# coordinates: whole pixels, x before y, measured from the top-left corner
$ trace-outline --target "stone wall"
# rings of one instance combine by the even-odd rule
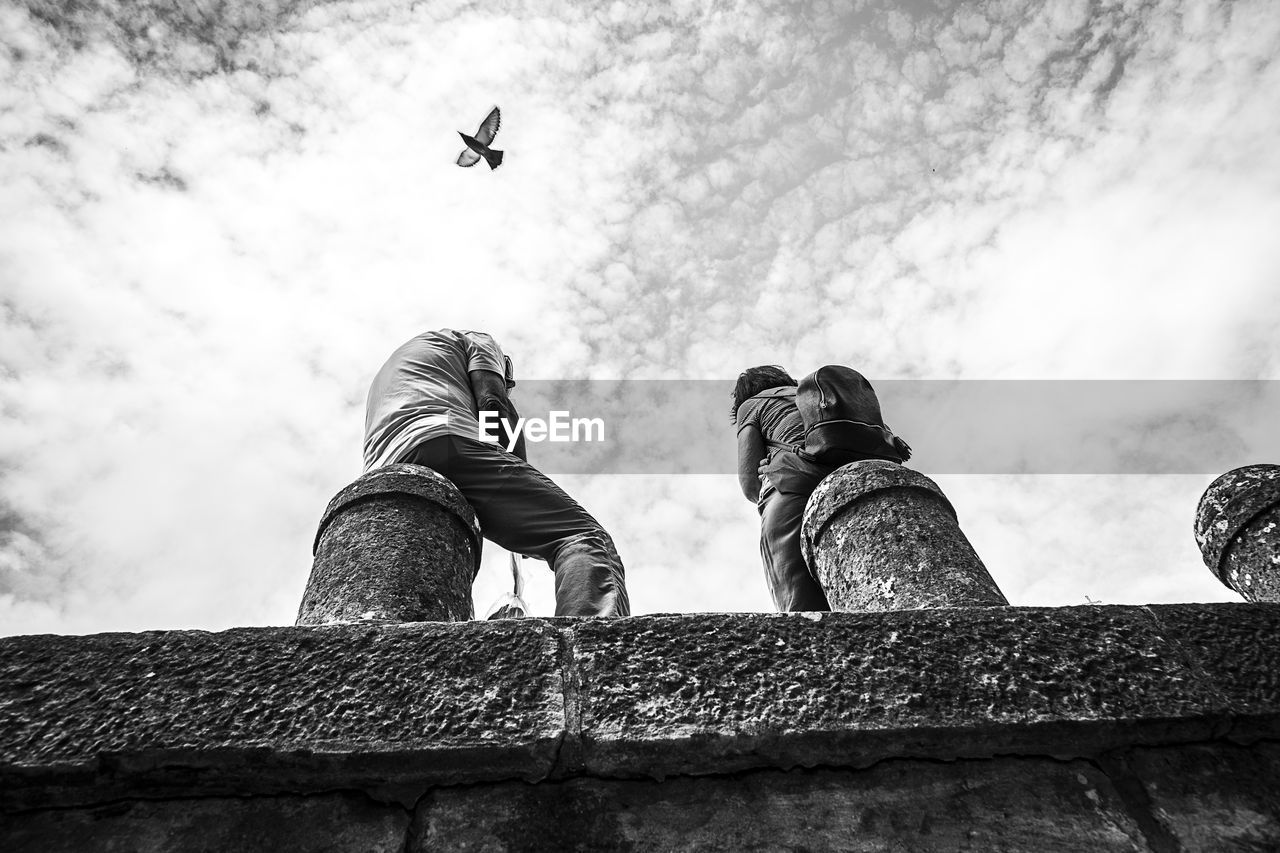
[[[0,639],[0,848],[7,850],[532,850],[539,849],[1280,850],[1280,604],[1218,604],[1139,607],[997,608],[823,614],[646,616],[619,620],[526,619],[483,622],[20,637]]]

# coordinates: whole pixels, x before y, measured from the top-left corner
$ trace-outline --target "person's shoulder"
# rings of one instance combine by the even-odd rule
[[[753,417],[759,417],[760,413],[767,407],[773,408],[777,406],[794,407],[796,388],[792,386],[778,386],[761,392],[745,401],[739,411],[747,410]]]
[[[402,347],[427,346],[449,346],[455,348],[464,348],[468,345],[486,349],[501,350],[493,336],[485,332],[461,329],[443,328],[421,332],[405,343]]]
[[[797,386],[777,386],[761,392],[751,399],[771,400],[778,399],[790,399],[794,400],[797,392]]]
[[[417,339],[427,340],[457,342],[465,339],[474,333],[467,330],[461,330],[450,328],[441,328],[434,330],[424,331],[417,336]]]
[[[402,343],[397,349],[401,350],[419,348],[425,345],[437,344],[454,341],[458,338],[458,333],[451,329],[440,329],[420,332]]]
[[[748,426],[759,426],[759,415],[765,399],[757,395],[742,402],[736,412],[735,422],[738,432]]]
[[[501,352],[501,348],[494,336],[487,332],[472,330],[459,330],[447,329],[440,332],[451,334],[459,340],[466,340],[477,346],[488,349],[496,350]]]
[[[795,393],[797,389],[793,386],[781,386],[766,390],[745,401],[740,412],[746,409],[747,417],[739,416],[739,425],[745,425],[748,421],[759,428],[764,429],[763,423],[772,421],[779,416],[785,417],[787,413],[796,412]]]
[[[465,355],[467,348],[465,340],[458,331],[450,329],[440,329],[421,332],[406,341],[396,348],[388,359],[387,365],[435,363],[445,359],[456,359]]]

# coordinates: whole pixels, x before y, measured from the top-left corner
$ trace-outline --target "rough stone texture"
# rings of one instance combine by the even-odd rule
[[[1280,602],[1280,500],[1265,511],[1254,517],[1238,531],[1227,546],[1220,564],[1221,578],[1233,589],[1241,594],[1246,600],[1258,602]]]
[[[878,611],[926,608],[1000,606],[1009,604],[960,529],[954,509],[934,482],[918,472],[887,461],[869,460],[842,466],[822,481],[809,499],[802,528],[802,550],[836,611]]]
[[[1223,851],[1275,851],[1280,847],[1280,743],[1261,743],[1246,747],[1222,743],[1161,748],[1135,748],[1125,763],[1144,786],[1152,813],[1184,850]]]
[[[1280,602],[1280,465],[1260,464],[1234,469],[1217,478],[1204,493],[1197,508],[1195,523],[1195,536],[1205,563],[1223,583],[1250,601]]]
[[[126,801],[85,809],[66,809],[6,815],[2,837],[7,853],[91,853],[95,851],[129,851],[133,853],[225,853],[251,851],[289,851],[293,853],[400,853],[404,848],[410,817],[406,808],[374,802],[362,794],[331,794],[311,797],[212,798],[158,801]]]
[[[1088,761],[1059,762],[1045,758],[1004,758],[986,761],[889,761],[863,771],[757,771],[730,777],[673,778],[663,781],[575,780],[534,785],[515,783],[435,790],[418,806],[409,853],[454,850],[519,851],[561,850],[698,851],[937,851],[1146,851],[1151,848],[1106,776]]]
[[[1223,730],[1235,710],[1227,696],[1251,694],[1253,687],[1230,687],[1237,678],[1255,679],[1256,671],[1193,666],[1182,648],[1166,637],[1148,609],[1137,607],[1082,607],[1074,608],[987,608],[854,614],[712,615],[584,622],[574,630],[574,670],[565,677],[578,694],[581,755],[562,754],[562,766],[604,775],[675,774],[730,770],[756,766],[864,766],[888,756],[951,757],[1025,751],[1084,756],[1124,743],[1203,739]],[[1255,632],[1271,631],[1280,609],[1267,605],[1209,605],[1207,610],[1238,626],[1217,640],[1207,637],[1208,655],[1250,655]],[[1259,725],[1274,730],[1280,698],[1259,696]]]
[[[0,808],[105,801],[130,793],[145,796],[323,791],[341,788],[381,791],[380,796],[413,798],[435,782],[503,778],[535,778],[550,772],[565,725],[558,632],[535,619],[496,622],[307,628],[241,629],[220,633],[156,632],[75,637],[29,636],[0,639]]]
[[[482,540],[474,512],[453,484],[433,470],[418,465],[396,464],[370,471],[337,494],[326,509],[316,536],[313,567],[298,614],[297,625],[315,625],[357,621],[383,622],[464,621],[473,617],[471,586],[479,567]]]
[[[1159,635],[1178,645],[1192,670],[1205,681],[1231,711],[1229,735],[1244,740],[1275,735],[1275,713],[1280,704],[1280,605],[1253,605],[1191,604],[1187,605],[1153,605],[1148,608],[1157,621]]]
[[[362,791],[407,805],[431,786],[522,779],[728,774],[757,768],[862,768],[893,758],[940,760],[1011,755],[1090,757],[1130,746],[1280,738],[1280,604],[1213,604],[1151,607],[986,608],[828,614],[731,614],[263,629],[0,639],[0,811],[107,803],[118,799]]]
[[[349,792],[299,796],[218,797],[166,800],[124,800],[94,807],[12,812],[0,818],[0,847],[9,852],[92,853],[96,851],[409,851],[673,850],[946,851],[1268,851],[1280,849],[1280,743],[1264,742],[1245,747],[1218,740],[1212,743],[1126,748],[1089,760],[1007,755],[947,762],[913,759],[886,760],[866,769],[758,770],[729,775],[672,777],[662,781],[582,778],[533,784],[510,781],[439,786],[422,796],[412,810]]]

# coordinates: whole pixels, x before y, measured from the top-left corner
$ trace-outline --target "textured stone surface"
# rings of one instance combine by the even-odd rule
[[[670,779],[662,781],[575,780],[535,785],[508,783],[475,788],[434,790],[416,811],[411,853],[452,850],[523,851],[553,850],[752,851],[796,850],[883,851],[1147,851],[1146,839],[1105,776],[1089,762],[1006,758],[956,762],[890,761],[863,771],[756,771],[732,777]]]
[[[1160,635],[1177,644],[1186,656],[1192,669],[1204,679],[1231,710],[1230,735],[1245,739],[1275,735],[1275,712],[1280,706],[1280,606],[1269,604],[1247,605],[1192,604],[1188,605],[1153,605],[1148,608],[1157,621]]]
[[[6,816],[1,836],[7,853],[92,853],[96,851],[129,851],[133,853],[223,853],[253,851],[289,851],[293,853],[399,853],[404,849],[410,818],[408,811],[398,806],[375,803],[363,795],[333,794],[307,797],[210,798],[183,800],[122,802],[93,808],[34,812]]]
[[[1280,602],[1280,465],[1260,464],[1234,469],[1217,478],[1208,488],[1198,504],[1195,521],[1195,537],[1205,563],[1223,583],[1250,601]]]
[[[1280,602],[1280,501],[1252,519],[1242,527],[1228,545],[1220,565],[1222,576],[1230,587],[1240,593],[1246,600],[1258,602]]]
[[[595,775],[622,778],[732,773],[753,768],[864,767],[891,758],[945,759],[1013,754],[1078,758],[1133,745],[1280,738],[1280,604],[1215,604],[1150,607],[988,608],[817,614],[732,614],[263,629],[0,639],[0,808],[102,803],[119,798],[311,793],[359,789],[407,803],[431,785]]]
[[[499,622],[233,630],[221,633],[157,632],[76,637],[30,636],[0,640],[0,804],[103,801],[128,791],[159,795],[173,791],[234,792],[321,791],[336,788],[386,789],[391,797],[402,784],[419,793],[430,782],[493,778],[535,778],[550,771],[565,724],[557,632],[537,619]]]
[[[1193,668],[1180,648],[1161,635],[1149,611],[1136,607],[1075,608],[988,608],[848,614],[795,614],[760,616],[641,617],[620,622],[591,621],[576,628],[574,674],[580,708],[582,763],[589,772],[618,775],[694,773],[754,766],[861,766],[888,756],[944,757],[1026,751],[1082,756],[1120,743],[1202,739],[1222,729],[1230,709],[1214,677],[1232,678],[1234,672],[1208,673]],[[1256,605],[1218,606],[1225,619],[1251,623]],[[1277,706],[1272,699],[1267,725],[1274,725]],[[1231,641],[1251,633],[1242,626]]]
[[[842,466],[822,481],[808,501],[802,529],[802,548],[831,605],[837,611],[877,611],[924,608],[997,606],[1009,604],[959,527],[954,510],[934,482],[918,472],[890,462],[871,459]]]
[[[473,510],[449,481],[428,467],[398,463],[371,471],[338,493],[326,509],[316,537],[314,563],[298,614],[297,625],[315,625],[358,621],[381,622],[464,621],[473,617],[471,586],[479,567],[482,540]]]
[[[1151,812],[1185,851],[1280,851],[1280,743],[1261,743],[1246,747],[1219,743],[1211,745],[1134,749],[1125,762],[1146,789]]]
[[[100,806],[10,813],[0,819],[0,849],[17,853],[117,851],[455,851],[625,850],[1056,851],[1268,851],[1280,848],[1280,743],[1264,742],[1246,747],[1220,741],[1208,744],[1129,748],[1088,760],[1061,761],[1041,756],[1002,756],[946,762],[910,759],[886,760],[866,769],[758,770],[719,776],[672,777],[662,781],[585,778],[530,784],[510,781],[436,787],[418,800],[410,821],[410,810],[347,791],[316,795],[119,801]]]

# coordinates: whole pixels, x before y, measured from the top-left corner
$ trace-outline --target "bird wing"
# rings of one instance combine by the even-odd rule
[[[480,126],[475,136],[476,140],[486,146],[490,145],[493,141],[500,126],[500,113],[499,108],[495,106]]]
[[[470,167],[475,165],[481,159],[480,155],[469,148],[462,151],[458,157],[456,162],[458,166],[465,167]]]

